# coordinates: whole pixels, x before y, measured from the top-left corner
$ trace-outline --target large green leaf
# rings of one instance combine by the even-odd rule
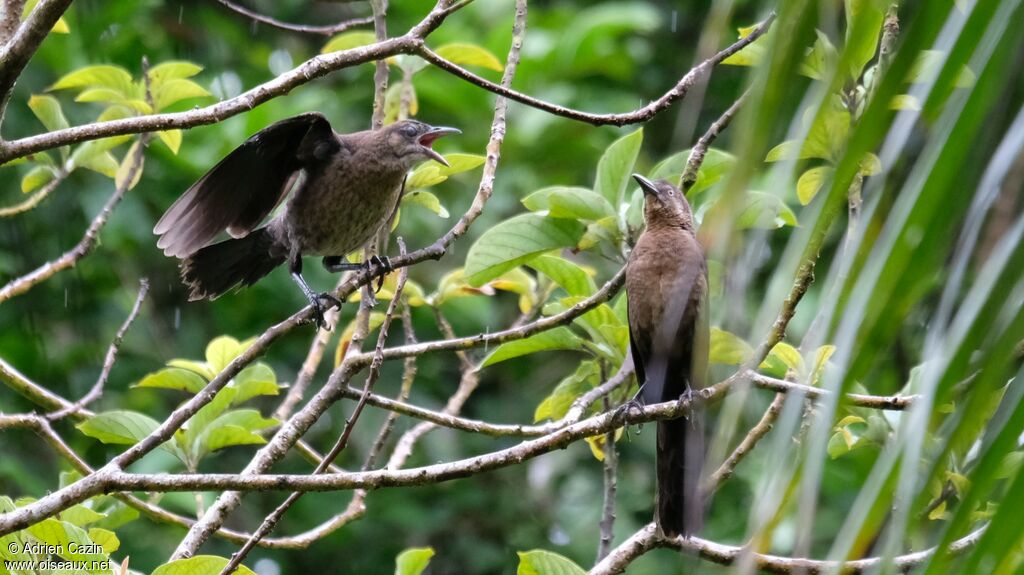
[[[586,571],[569,559],[556,553],[543,550],[533,550],[524,552],[517,552],[520,561],[517,570],[517,575],[585,575]]]
[[[52,96],[44,95],[32,95],[29,100],[28,104],[31,110],[48,131],[52,131],[69,128],[68,122],[62,111],[61,106],[58,100]]]
[[[734,334],[716,327],[710,327],[710,342],[709,359],[710,363],[736,365],[743,363],[753,352],[751,346]]]
[[[504,343],[499,346],[485,358],[480,367],[486,367],[506,360],[541,351],[558,350],[583,350],[583,342],[577,335],[567,328],[562,326],[533,335],[524,339]]]
[[[879,0],[845,0],[844,4],[846,19],[846,44],[844,50],[845,59],[849,65],[848,71],[851,78],[855,79],[859,77],[865,66],[872,58],[876,51],[884,17],[885,6],[890,2]]]
[[[605,198],[613,206],[617,206],[622,203],[624,192],[628,183],[643,140],[643,130],[639,129],[611,143],[598,162],[594,191]]]
[[[278,395],[278,386],[275,373],[269,366],[263,363],[256,363],[245,368],[233,378],[232,387],[236,388],[237,392],[232,402],[233,405],[238,405],[253,397],[263,395]]]
[[[553,186],[536,191],[525,198],[521,201],[526,208],[534,212],[547,211],[551,217],[590,220],[597,220],[607,217],[614,217],[616,213],[611,204],[601,195],[588,189],[580,187]]]
[[[578,265],[560,256],[545,254],[531,260],[528,265],[549,278],[564,290],[571,296],[588,296],[594,293],[597,288],[591,274]]]
[[[715,148],[707,148],[703,162],[698,170],[696,182],[687,192],[687,196],[691,198],[719,182],[733,167],[737,161],[734,155]],[[666,179],[673,183],[678,183],[691,154],[691,148],[672,155],[658,163],[650,172],[651,180]]]
[[[350,49],[375,43],[376,39],[374,32],[362,30],[360,31],[354,31],[344,32],[331,38],[321,50],[322,54]]]
[[[461,66],[477,66],[497,71],[503,71],[502,64],[495,55],[485,48],[475,44],[459,42],[445,44],[439,47],[434,51],[444,59]]]
[[[772,194],[756,191],[748,191],[744,199],[744,205],[737,218],[736,225],[742,229],[752,228],[775,229],[788,225],[793,226],[797,225],[796,215],[781,199]]]
[[[108,88],[117,92],[126,98],[130,98],[136,95],[131,75],[123,68],[111,65],[98,65],[81,68],[63,76],[48,89],[53,90],[75,88],[98,87]]]
[[[143,414],[137,412],[124,410],[114,410],[96,414],[75,426],[83,433],[108,444],[133,444],[146,437],[159,427],[159,422]]]
[[[565,416],[574,401],[580,396],[599,384],[600,370],[596,362],[591,360],[581,362],[576,371],[559,382],[555,388],[536,408],[534,414],[534,421],[538,422],[547,419],[555,421],[559,420]]]
[[[173,389],[186,391],[194,394],[201,390],[207,383],[205,379],[193,371],[175,367],[169,367],[148,375],[136,384],[136,387]]]
[[[537,214],[523,214],[500,223],[485,232],[469,250],[464,271],[466,281],[472,286],[478,287],[507,271],[524,263],[542,253],[558,248],[575,247],[584,230],[582,225],[574,220],[550,218]]]

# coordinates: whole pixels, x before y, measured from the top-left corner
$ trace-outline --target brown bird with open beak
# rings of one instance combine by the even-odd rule
[[[249,138],[188,189],[164,214],[153,230],[160,238],[157,243],[166,255],[181,258],[182,281],[190,288],[190,301],[216,298],[237,286],[250,286],[284,262],[312,306],[318,327],[324,327],[324,310],[341,302],[329,294],[313,292],[302,276],[302,255],[323,255],[323,266],[333,273],[377,265],[384,272],[391,270],[386,258],[360,264],[347,263],[345,256],[366,244],[393,216],[400,200],[407,171],[428,158],[448,164],[431,146],[438,137],[461,132],[455,128],[435,127],[413,120],[401,121],[379,130],[337,135],[321,113],[307,113],[274,123]],[[284,209],[263,227],[258,225],[287,197]],[[209,245],[225,229],[232,239]]]
[[[706,307],[707,275],[705,259],[697,238],[691,209],[683,193],[667,181],[651,181],[638,174],[633,174],[645,196],[644,216],[646,227],[629,256],[626,272],[626,282],[631,350],[643,402],[649,404],[678,400],[706,386],[709,338]],[[670,537],[691,535],[701,528],[704,507],[700,484],[704,453],[701,413],[693,412],[686,417],[657,422],[657,481],[656,522],[664,534]]]

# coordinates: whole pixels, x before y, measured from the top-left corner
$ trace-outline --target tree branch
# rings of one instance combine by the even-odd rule
[[[15,84],[28,62],[56,23],[71,4],[72,0],[41,0],[32,11],[25,21],[20,24],[9,42],[0,46],[0,122],[2,122],[3,116]],[[5,2],[5,12],[17,7],[18,2]],[[15,15],[8,14],[8,18],[20,18],[20,11]]]
[[[647,121],[684,96],[692,86],[706,77],[714,66],[745,47],[767,32],[775,17],[774,12],[750,34],[714,55],[689,71],[667,92],[649,104],[633,111],[624,113],[599,114],[580,111],[548,102],[491,82],[445,59],[422,43],[417,46],[415,53],[442,70],[489,91],[551,114],[594,125],[609,125],[622,126]]]
[[[351,28],[373,23],[373,17],[356,18],[329,25],[308,25],[288,23],[265,15],[235,3],[228,0],[215,0],[228,9],[251,19],[256,22],[262,23],[283,30],[311,34],[329,36],[343,32]]]
[[[707,150],[717,137],[729,124],[750,93],[749,88],[715,121],[692,148],[685,168],[680,177],[680,189],[685,195],[693,186],[697,180],[699,170],[704,160]]]
[[[698,554],[702,559],[722,565],[732,565],[742,556],[752,558],[756,567],[761,570],[774,573],[804,573],[815,574],[829,572],[858,573],[876,569],[883,564],[883,557],[873,557],[843,562],[778,556],[751,552],[748,548],[718,543],[698,537],[667,539],[657,533],[655,525],[651,523],[639,530],[590,571],[590,575],[609,575],[623,573],[636,558],[657,547],[668,547]],[[905,572],[922,564],[935,554],[937,549],[933,546],[927,550],[909,553],[887,559],[898,571]],[[951,543],[949,550],[950,555],[958,555],[968,550],[978,542],[985,530],[984,526]]]

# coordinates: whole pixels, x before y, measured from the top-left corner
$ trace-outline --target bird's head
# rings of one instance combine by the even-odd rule
[[[409,168],[417,163],[426,159],[432,159],[446,166],[450,165],[442,156],[432,148],[433,143],[442,136],[461,133],[459,129],[448,127],[436,127],[414,120],[403,120],[390,125],[381,130],[388,147],[393,150],[396,156]]]
[[[665,180],[652,181],[639,174],[633,174],[632,178],[636,180],[645,196],[644,218],[648,226],[655,225],[665,225],[682,227],[691,231],[695,230],[691,208],[684,194],[676,187]]]

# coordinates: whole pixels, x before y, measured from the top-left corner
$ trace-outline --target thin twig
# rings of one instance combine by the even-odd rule
[[[596,561],[600,561],[610,553],[613,540],[615,516],[615,502],[617,487],[617,463],[616,430],[608,430],[605,435],[603,446],[603,473],[604,491],[602,511],[602,516],[599,526],[600,533]],[[611,403],[606,395],[603,399],[604,409],[607,413],[611,408]]]
[[[418,46],[416,52],[419,56],[443,70],[489,91],[551,114],[594,125],[609,125],[622,126],[647,121],[684,96],[692,86],[706,77],[713,67],[745,47],[767,32],[776,15],[772,14],[747,36],[741,39],[690,70],[671,89],[654,101],[638,109],[625,113],[597,114],[580,111],[548,102],[491,82],[445,59],[424,44]]]
[[[749,430],[747,434],[719,467],[707,479],[702,487],[702,492],[711,493],[717,490],[734,472],[736,467],[743,458],[754,449],[757,444],[772,428],[784,404],[786,395],[778,392],[758,423]]]
[[[383,127],[385,115],[385,100],[389,77],[389,65],[386,60],[380,59],[375,62],[374,83],[374,93],[371,128],[375,130]],[[387,37],[387,25],[385,16],[389,0],[369,0],[373,13],[373,19],[375,38],[378,43],[385,41]]]
[[[101,396],[115,362],[125,334],[134,321],[140,311],[143,302],[149,290],[149,280],[144,278],[140,280],[139,290],[134,304],[129,314],[116,333],[109,347],[99,376],[93,386],[83,397],[73,404],[61,410],[45,415],[51,421],[57,421],[67,416],[80,411]]]
[[[685,168],[680,177],[680,188],[685,195],[696,183],[700,167],[710,146],[717,137],[729,124],[750,93],[749,88],[715,121],[692,148]]]
[[[775,573],[802,573],[815,574],[829,572],[860,573],[876,569],[883,564],[883,557],[873,557],[843,562],[779,556],[752,552],[744,547],[723,544],[694,536],[669,540],[658,534],[655,525],[651,523],[642,528],[616,549],[603,561],[590,570],[590,575],[610,575],[623,573],[634,560],[652,549],[660,547],[670,547],[697,554],[703,559],[722,565],[732,565],[741,557],[751,557],[755,566],[760,570]],[[899,572],[906,572],[924,563],[936,553],[937,548],[933,547],[926,550],[906,554],[887,559]],[[953,542],[949,547],[948,553],[953,556],[961,554],[976,545],[985,531],[986,525]]]
[[[0,68],[0,120],[1,122],[15,83],[29,61],[53,27],[70,5],[73,0],[41,0],[24,21],[17,27],[12,38],[0,46],[0,60],[3,64]],[[5,10],[12,10],[18,2],[5,2]],[[20,10],[16,17],[20,18]]]
[[[318,35],[329,36],[343,32],[351,28],[373,23],[373,17],[365,17],[352,19],[329,25],[309,25],[289,23],[270,17],[235,3],[228,0],[215,0],[230,10],[258,22],[283,30]]]

